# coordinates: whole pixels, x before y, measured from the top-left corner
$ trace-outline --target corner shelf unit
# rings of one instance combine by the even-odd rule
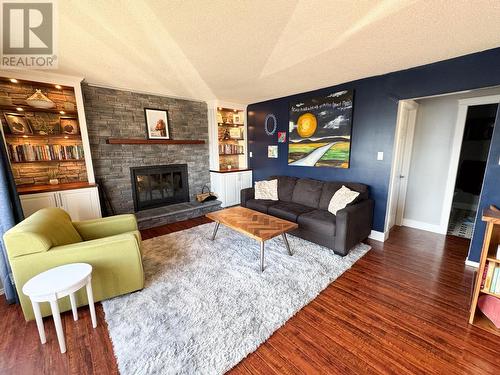
[[[476,276],[470,310],[469,323],[474,325],[482,329],[500,336],[500,329],[496,328],[492,322],[482,313],[478,307],[478,299],[483,295],[490,295],[500,299],[500,295],[485,289],[482,285],[484,271],[487,263],[500,267],[500,259],[496,259],[496,254],[497,248],[500,242],[500,211],[492,207],[483,210],[482,220],[487,223],[481,255],[479,267]]]

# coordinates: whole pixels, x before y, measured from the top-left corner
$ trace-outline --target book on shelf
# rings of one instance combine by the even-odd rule
[[[487,292],[500,295],[500,264],[493,261],[487,261],[484,269],[481,284],[481,290]]]
[[[80,160],[84,158],[84,151],[82,145],[33,145],[29,144],[17,145],[8,144],[8,151],[11,162],[25,162],[48,161],[71,160]]]
[[[243,146],[232,144],[219,144],[219,154],[229,155],[236,154],[242,154],[243,152]]]

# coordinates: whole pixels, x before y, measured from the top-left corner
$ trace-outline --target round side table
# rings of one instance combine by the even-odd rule
[[[58,299],[69,295],[74,321],[78,320],[75,292],[85,286],[86,290],[93,328],[96,328],[97,324],[92,291],[91,280],[92,266],[85,263],[74,263],[56,267],[38,274],[29,280],[22,288],[23,293],[29,297],[32,303],[33,309],[40,338],[42,344],[46,344],[46,339],[42,317],[39,305],[40,302],[49,302],[51,307],[54,322],[61,353],[66,353],[66,347],[64,335],[62,326],[58,304]]]

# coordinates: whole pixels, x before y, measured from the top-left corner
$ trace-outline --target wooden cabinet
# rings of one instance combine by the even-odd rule
[[[242,189],[252,187],[252,170],[247,170],[245,171],[223,172],[211,171],[211,182],[212,190],[217,194],[218,198],[222,203],[221,207],[227,207],[237,205],[240,203],[240,193]]]
[[[87,220],[101,217],[101,214],[97,187],[91,187],[87,188],[47,192],[41,193],[20,195],[22,209],[26,218],[40,209],[47,207],[59,207],[65,210],[71,217],[73,221]]]

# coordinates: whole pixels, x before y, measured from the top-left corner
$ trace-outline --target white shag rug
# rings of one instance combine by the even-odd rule
[[[121,374],[223,374],[253,351],[299,310],[312,300],[333,281],[349,268],[371,248],[365,244],[359,244],[345,257],[335,255],[331,250],[293,236],[287,236],[294,255],[289,257],[281,236],[266,242],[265,270],[262,274],[259,269],[259,243],[221,225],[214,242],[210,240],[214,224],[207,224],[143,241],[143,259],[146,281],[144,290],[102,302],[119,369]]]

